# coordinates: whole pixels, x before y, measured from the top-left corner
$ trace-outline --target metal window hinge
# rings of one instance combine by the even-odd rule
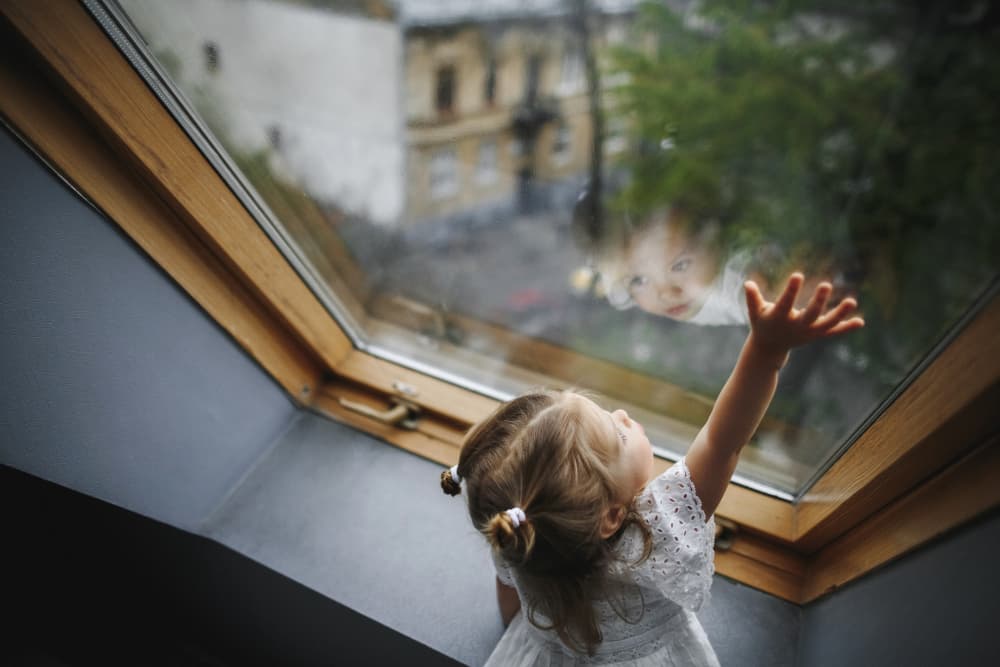
[[[390,397],[392,406],[386,410],[381,411],[362,403],[339,397],[339,402],[343,407],[376,420],[382,423],[409,430],[416,430],[420,412],[420,408],[414,404],[397,397]]]

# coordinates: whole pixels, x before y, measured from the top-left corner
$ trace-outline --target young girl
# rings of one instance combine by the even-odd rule
[[[801,311],[793,306],[805,278],[796,272],[774,304],[766,301],[753,281],[744,284],[751,330],[734,370],[686,456],[652,481],[653,453],[643,428],[623,410],[605,411],[587,397],[571,392],[540,391],[513,399],[471,430],[463,445],[458,465],[442,474],[442,488],[453,496],[465,485],[471,519],[492,546],[501,615],[509,626],[487,665],[623,664],[634,665],[718,665],[715,655],[694,613],[707,601],[713,573],[714,514],[736,466],[740,451],[756,428],[772,398],[780,371],[792,347],[864,326],[860,317],[849,317],[857,305],[849,298],[824,314],[832,287],[822,282]]]

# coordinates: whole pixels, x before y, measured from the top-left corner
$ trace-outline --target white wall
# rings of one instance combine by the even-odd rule
[[[270,165],[320,201],[335,203],[351,213],[363,214],[379,224],[395,224],[402,211],[404,199],[404,141],[401,75],[402,33],[395,23],[339,14],[330,11],[270,0],[122,0],[121,4],[158,57],[168,51],[176,58],[178,84],[196,105],[212,123],[212,117],[221,118],[229,140],[242,151],[255,151],[269,147],[268,130],[280,127],[281,140]],[[206,66],[205,45],[214,42],[219,52],[219,67],[214,73]]]

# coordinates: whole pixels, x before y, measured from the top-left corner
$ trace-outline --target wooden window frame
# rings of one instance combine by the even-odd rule
[[[196,301],[302,406],[321,412],[446,466],[455,463],[464,430],[497,407],[496,401],[356,350],[341,328],[83,6],[71,0],[5,3],[0,8],[0,111],[6,124],[58,173],[117,224]],[[716,553],[716,571],[797,604],[805,604],[1000,506],[1000,445],[995,407],[1000,404],[1000,298],[993,298],[876,419],[854,445],[794,504],[731,484],[716,514],[738,528],[730,549]],[[342,397],[384,406],[406,386],[416,391],[405,396],[423,412],[415,431],[383,425],[341,406]],[[670,464],[658,460],[659,471]]]

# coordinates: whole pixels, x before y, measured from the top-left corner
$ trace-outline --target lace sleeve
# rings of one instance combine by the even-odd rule
[[[683,457],[668,470],[648,484],[637,500],[637,509],[652,532],[652,550],[648,559],[637,566],[628,566],[628,562],[634,562],[642,553],[642,537],[638,529],[630,529],[623,537],[619,549],[624,561],[621,569],[629,571],[633,579],[641,586],[657,589],[668,598],[688,609],[698,611],[708,600],[714,572],[714,517],[707,521]]]
[[[505,585],[509,587],[515,587],[515,585],[510,568],[496,552],[492,548],[490,551],[494,564],[497,578]]]

